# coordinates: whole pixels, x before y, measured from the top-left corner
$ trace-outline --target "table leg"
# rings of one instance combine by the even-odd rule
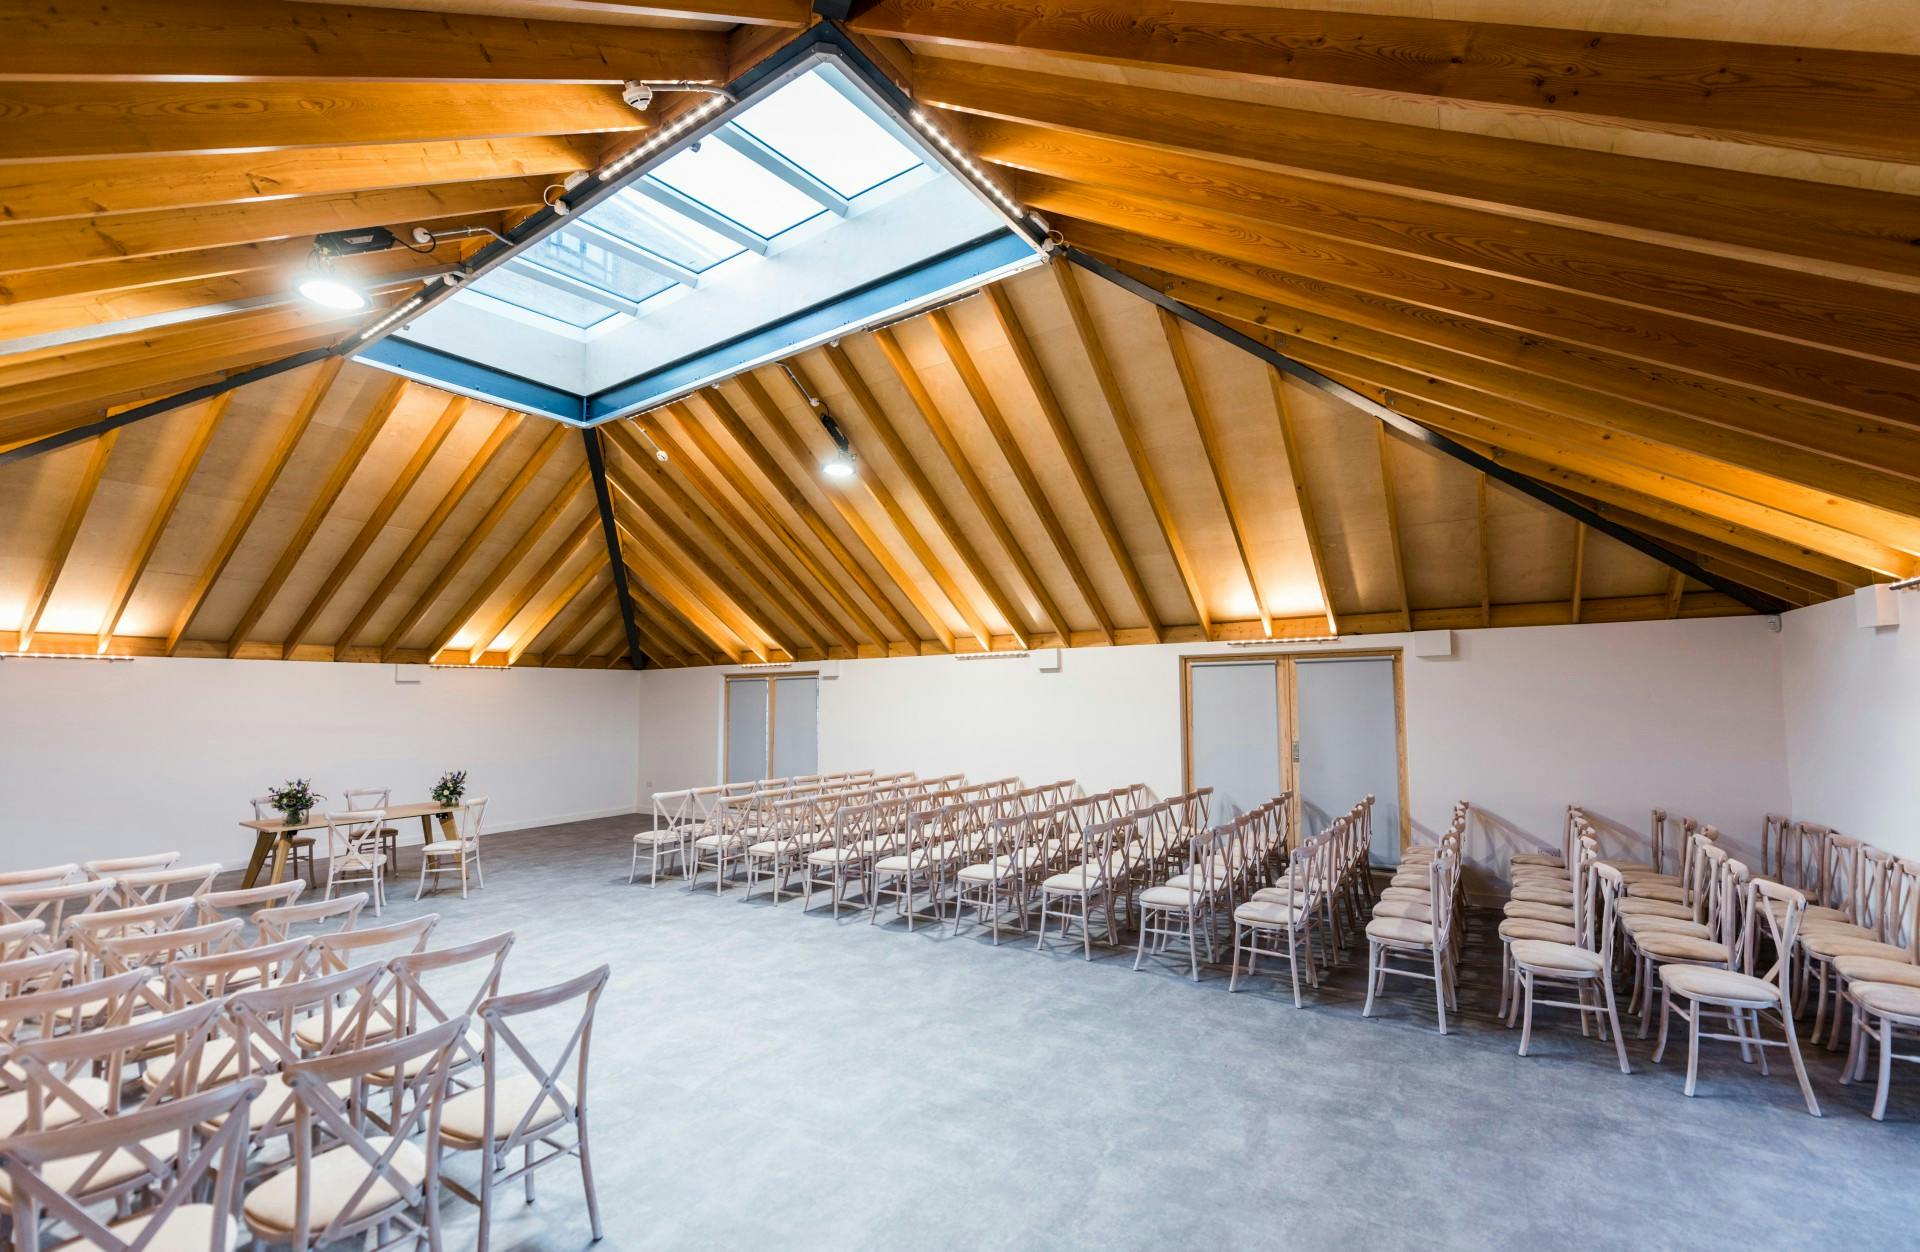
[[[275,839],[269,884],[276,885],[284,881],[286,865],[291,844],[291,833],[282,833]]]
[[[266,831],[258,831],[256,835],[256,843],[250,856],[243,882],[243,887],[250,888],[255,886],[269,847],[275,836]]]
[[[437,815],[442,835],[446,840],[451,841],[457,840],[458,834],[453,813],[444,812]]]

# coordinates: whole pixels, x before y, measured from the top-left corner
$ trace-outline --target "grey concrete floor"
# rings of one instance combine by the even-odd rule
[[[1871,1087],[1839,1085],[1839,1058],[1813,1046],[1808,1060],[1825,1118],[1809,1118],[1784,1062],[1764,1079],[1728,1045],[1708,1045],[1697,1099],[1682,1096],[1682,1069],[1631,1039],[1632,1076],[1565,1014],[1544,1016],[1528,1059],[1495,1019],[1497,949],[1477,945],[1468,958],[1457,1029],[1438,1037],[1430,999],[1407,983],[1372,1020],[1362,1019],[1364,951],[1298,1011],[1276,981],[1228,995],[1224,965],[1190,983],[1183,960],[1133,972],[1131,951],[991,946],[984,931],[868,925],[865,918],[670,886],[626,885],[631,817],[487,837],[485,890],[415,902],[406,873],[390,897],[389,917],[437,910],[440,942],[477,937],[510,925],[520,936],[505,973],[509,991],[561,980],[605,960],[614,970],[596,1025],[589,1106],[607,1249],[780,1247],[1415,1248],[1920,1247],[1920,1072],[1899,1070],[1887,1123],[1869,1121]],[[539,1202],[503,1204],[494,1246],[562,1251],[590,1246],[577,1175],[559,1165],[541,1176]],[[449,1200],[448,1249],[472,1247],[472,1210]]]

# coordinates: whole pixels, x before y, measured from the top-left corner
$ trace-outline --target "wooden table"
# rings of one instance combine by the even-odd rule
[[[243,828],[256,832],[255,846],[251,854],[243,885],[248,888],[256,885],[263,865],[271,852],[271,870],[267,880],[271,885],[284,881],[286,864],[291,846],[291,836],[299,832],[325,829],[327,824],[324,815],[309,814],[306,821],[297,824],[275,819],[254,819],[241,822]],[[432,842],[435,837],[435,818],[442,836],[450,840],[458,837],[453,817],[462,805],[450,806],[428,802],[388,806],[384,811],[387,822],[417,817],[421,822],[424,842]]]

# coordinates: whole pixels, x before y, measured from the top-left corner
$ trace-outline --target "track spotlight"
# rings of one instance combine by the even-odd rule
[[[842,447],[822,462],[821,471],[826,477],[839,480],[851,479],[855,474],[855,458],[850,448]]]
[[[340,310],[356,310],[368,307],[369,301],[363,292],[325,269],[316,269],[306,275],[298,284],[298,291],[306,299],[325,308]]]

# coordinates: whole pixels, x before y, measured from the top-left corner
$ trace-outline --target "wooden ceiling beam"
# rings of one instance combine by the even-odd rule
[[[166,639],[163,655],[172,656],[203,606],[207,596],[225,569],[333,386],[345,360],[335,356],[318,364],[296,409],[269,454],[266,464],[191,590]]]
[[[555,628],[552,643],[541,659],[544,665],[549,658],[567,655],[567,649],[581,632],[594,623],[603,620],[609,612],[613,611],[617,620],[616,590],[609,579],[608,585],[588,603],[580,607],[565,621]],[[512,656],[509,663],[516,663],[523,651]],[[678,660],[676,656],[661,659]]]
[[[556,422],[546,433],[507,486],[492,498],[488,508],[446,563],[438,570],[427,588],[402,614],[381,644],[380,655],[386,661],[399,649],[405,637],[428,612],[468,561],[557,452],[564,441],[566,429]],[[581,469],[570,475],[555,498],[563,501],[571,498],[585,481],[585,470]],[[351,638],[342,636],[341,646],[349,645]],[[438,650],[429,648],[429,657]]]
[[[937,308],[928,315],[937,336],[1025,498],[1092,617],[1101,636],[1110,643],[1114,636],[1113,622],[1077,552],[1046,495],[967,346],[945,309]],[[1059,620],[1059,628],[1063,634],[1071,629],[1067,621]]]
[[[477,479],[494,464],[502,449],[523,422],[522,414],[508,412],[503,414],[477,450],[464,461],[459,474],[425,521],[414,533],[400,555],[392,562],[372,593],[366,597],[334,644],[334,659],[338,660],[343,652],[353,645],[451,515],[465,499]]]
[[[721,426],[766,480],[776,497],[785,500],[856,587],[904,639],[917,650],[918,636],[903,616],[827,524],[797,482],[786,473],[718,388],[708,387],[700,393]],[[749,405],[761,406],[761,399],[743,391]],[[884,646],[888,641],[886,634],[876,632],[878,641]],[[752,489],[742,482],[743,492]]]
[[[1476,472],[1476,536],[1478,552],[1478,583],[1480,595],[1481,626],[1491,626],[1491,581],[1492,577],[1489,527],[1486,502],[1489,477],[1483,472]]]
[[[738,658],[727,655],[724,650],[714,651],[697,627],[679,617],[676,611],[653,593],[641,571],[630,561],[623,561],[635,603],[636,630],[643,640],[652,640],[666,657],[683,665],[736,664]]]
[[[1294,425],[1284,377],[1276,370],[1268,369],[1268,376],[1282,450],[1300,514],[1316,585],[1323,602],[1329,635],[1340,635],[1339,619],[1327,577],[1327,562],[1312,500],[1312,494],[1298,449],[1298,438]]]
[[[1702,535],[1598,501],[1587,501],[1589,506],[1605,512],[1642,533],[1681,550],[1692,551],[1712,569],[1756,588],[1787,587],[1793,593],[1785,598],[1803,602],[1823,601],[1852,593],[1853,584],[1762,556],[1724,540]]]
[[[1185,332],[1179,320],[1165,310],[1156,308],[1166,342],[1173,359],[1184,396],[1201,443],[1204,458],[1226,519],[1255,608],[1264,628],[1271,634],[1272,616],[1259,583],[1244,522],[1246,514],[1224,468],[1225,459],[1211,407],[1184,337]]]
[[[1569,613],[1570,624],[1581,623],[1582,604],[1585,578],[1585,563],[1588,529],[1584,523],[1576,521],[1574,541]]]
[[[505,663],[510,666],[516,664],[530,646],[558,617],[564,610],[584,593],[587,586],[604,570],[610,568],[610,562],[603,552],[586,561],[562,589],[534,611],[526,626],[508,646]],[[559,569],[543,566],[542,572],[549,573],[546,581],[530,579],[521,596],[516,597],[523,609]],[[589,519],[594,525],[599,523],[596,515]]]
[[[498,638],[527,607],[532,601],[589,542],[601,525],[596,509],[589,511],[574,529],[558,543],[536,571],[521,583],[502,608],[484,618],[474,634],[474,641],[468,650],[468,664],[479,664]],[[574,593],[600,568],[590,557],[576,575]],[[556,615],[563,605],[554,605]]]
[[[94,439],[60,530],[44,563],[38,581],[23,607],[16,638],[16,651],[29,651],[47,605],[70,556],[74,542],[89,512],[119,433],[116,428]]]
[[[794,557],[791,546],[784,560],[755,526],[734,505],[723,489],[703,472],[693,458],[658,423],[647,430],[648,437],[669,456],[669,465],[686,478],[694,493],[761,561],[815,620],[824,634],[839,642],[851,655],[858,653],[858,639],[814,593],[813,587],[823,583],[803,562],[799,574],[787,562]],[[783,526],[769,512],[761,515],[762,525],[784,545]],[[667,410],[683,425],[694,419],[679,405],[669,405]],[[714,471],[727,476],[730,471],[714,463]]]
[[[1685,577],[1677,570],[1669,570],[1668,586],[1666,594],[1666,606],[1664,616],[1670,620],[1678,616],[1686,581]]]
[[[483,577],[459,608],[435,630],[426,651],[430,660],[437,661],[452,645],[452,641],[463,630],[472,625],[493,595],[574,506],[588,483],[588,473],[584,467],[567,476],[534,520],[519,533],[506,555],[489,563]],[[589,509],[589,517],[562,544],[582,542],[597,519]],[[496,505],[483,520],[481,539],[494,527],[486,522],[503,520],[507,507]],[[456,571],[480,545],[474,540],[471,547],[464,545],[449,568]],[[402,630],[391,637],[383,651],[396,651]]]
[[[618,490],[615,501],[622,501],[660,535],[647,549],[647,557],[665,573],[665,586],[679,590],[708,619],[725,629],[710,636],[718,642],[738,640],[724,649],[733,657],[748,656],[763,663],[774,659],[778,651],[793,656],[792,642],[773,631],[761,620],[731,577],[704,558],[700,548],[617,462],[608,461],[608,479]],[[690,617],[688,610],[676,603]]]
[[[0,163],[37,163],[74,158],[147,155],[198,155],[256,150],[642,131],[650,122],[622,101],[618,86],[560,84],[355,82],[351,83],[192,83],[75,84],[0,81],[0,111],[10,123],[0,134]]]
[[[1812,195],[1805,181],[1402,124],[923,57],[917,65],[914,94],[922,105],[1098,135],[1246,164],[1316,181],[1355,183],[1553,224],[1791,265],[1844,278],[1898,276],[1908,288],[1920,274],[1920,251],[1912,248],[1910,196],[1822,183]]]
[[[1495,274],[1553,291],[1576,292],[1642,309],[1656,310],[1896,364],[1920,359],[1920,318],[1913,311],[1913,293],[1795,269],[1523,219],[1437,200],[1420,200],[1383,190],[1330,181],[1310,183],[1270,170],[1027,124],[976,120],[967,133],[974,158],[1062,182],[1178,203],[1198,212],[1301,232],[1332,243],[1361,245],[1456,268],[1470,275]]]
[[[1910,362],[1899,365],[1807,347],[1651,310],[1629,310],[1573,292],[1556,292],[1492,275],[1466,275],[1455,269],[1347,243],[1334,247],[1242,219],[1214,218],[1165,202],[1032,181],[1023,185],[1024,200],[1051,220],[1087,221],[1156,238],[1168,246],[1216,255],[1287,273],[1295,285],[1316,284],[1351,302],[1382,296],[1410,305],[1418,317],[1434,312],[1538,341],[1541,356],[1589,358],[1597,368],[1658,378],[1668,387],[1737,410],[1765,407],[1815,430],[1874,439],[1886,432],[1920,448],[1920,375]]]
[[[1376,423],[1377,449],[1383,497],[1385,523],[1389,541],[1394,587],[1398,600],[1403,630],[1412,630],[1412,609],[1406,575],[1403,543],[1392,473],[1390,451],[1391,437],[1385,425]]]
[[[222,0],[92,0],[83,6],[44,5],[0,11],[0,80],[139,82],[269,82],[438,81],[464,83],[619,83],[632,79],[688,79],[724,81],[728,72],[726,38],[717,32],[373,7],[254,0],[237,7]]]
[[[496,213],[541,202],[542,191],[551,181],[545,178],[508,178],[465,182],[442,182],[421,187],[329,194],[88,218],[57,219],[0,228],[8,270],[16,272],[263,241],[370,226],[391,226],[403,236],[402,224]]]
[[[1910,157],[1911,100],[1920,95],[1920,56],[1380,13],[1152,0],[1088,0],[1068,6],[1039,0],[996,0],[991,4],[958,4],[942,0],[880,0],[851,22],[859,32],[924,44],[1028,53],[1227,82],[1290,83],[1328,90],[1608,125],[1881,160]]]
[[[1157,527],[1179,573],[1187,601],[1205,637],[1211,638],[1212,624],[1197,573],[1180,536],[1158,476],[1140,438],[1130,404],[1120,386],[1071,264],[1057,261],[1049,266],[1068,310],[1077,337],[1093,371],[1109,414],[1126,450],[1136,478],[1147,500]]]
[[[769,500],[779,497],[811,531],[804,509],[811,507],[784,478],[768,478],[773,495],[762,494],[701,423],[682,405],[668,411],[676,414],[677,426],[724,482],[728,483],[806,574],[828,593],[859,632],[884,652],[887,646],[886,634],[853,594],[849,592],[779,515]],[[720,426],[725,427],[729,416],[737,422],[739,416],[722,394],[711,390],[701,393],[701,398]],[[764,477],[768,471],[754,458]],[[832,549],[826,549],[833,560]]]
[[[668,505],[699,532],[733,564],[758,598],[752,605],[765,608],[813,646],[825,651],[829,646],[825,636],[815,630],[812,622],[789,602],[736,543],[733,536],[714,521],[695,498],[671,476],[672,456],[664,463],[644,451],[626,423],[615,422],[601,427],[633,466],[631,472],[639,479],[649,481],[667,497]]]
[[[1528,375],[1527,393],[1556,398],[1539,406],[1606,424],[1609,401],[1623,402],[1615,422],[1632,422],[1637,434],[1694,447],[1712,455],[1718,426],[1740,441],[1739,464],[1898,511],[1920,515],[1920,446],[1907,429],[1848,420],[1836,413],[1813,422],[1750,396],[1732,396],[1721,390],[1675,386],[1669,371],[1636,371],[1580,353],[1558,351],[1549,343],[1492,326],[1425,315],[1389,299],[1344,293],[1323,284],[1297,283],[1284,271],[1181,248],[1092,224],[1061,223],[1094,252],[1286,307],[1279,321],[1291,326],[1294,313],[1322,328],[1333,323],[1358,327],[1369,335],[1395,336],[1447,353],[1450,363],[1465,358],[1491,364],[1474,375],[1494,394],[1516,394],[1503,383],[1514,369]],[[1457,377],[1459,370],[1434,369],[1440,376]],[[1195,298],[1196,307],[1215,307]]]
[[[232,392],[213,397],[201,406],[197,419],[192,423],[181,456],[141,537],[101,620],[95,650],[102,655],[109,651],[115,634],[141,578],[145,572],[232,399]]]
[[[953,644],[951,631],[892,552],[845,495],[838,484],[827,482],[817,489],[923,621],[928,631],[950,652]],[[797,468],[802,482],[821,462],[788,421],[786,414],[754,373],[746,372],[734,379],[751,407],[765,423]],[[926,636],[903,617],[889,618],[915,646]],[[887,598],[881,607],[892,608],[892,601]]]
[[[226,645],[228,658],[237,657],[251,630],[258,623],[300,561],[337,500],[362,463],[368,451],[404,397],[410,384],[406,378],[395,376],[388,381],[348,445],[330,471],[300,524],[287,540],[273,568],[237,622]]]
[[[439,417],[415,449],[377,506],[365,521],[346,551],[334,564],[319,590],[311,597],[290,631],[283,647],[283,659],[293,659],[294,651],[305,641],[317,620],[330,604],[344,582],[356,569],[368,550],[379,537],[398,508],[468,408],[470,401],[465,396],[452,396],[443,407]]]
[[[639,572],[639,585],[652,600],[656,618],[663,621],[677,616],[693,645],[717,663],[741,663],[750,656],[766,661],[765,652],[755,650],[751,634],[740,636],[702,599],[690,571],[664,546],[622,519],[622,548],[628,568]],[[616,483],[617,499],[626,491]],[[658,612],[663,604],[671,614]],[[641,617],[636,603],[636,618]]]
[[[1007,339],[1025,379],[1072,474],[1082,502],[1094,519],[1108,550],[1148,630],[1157,638],[1163,631],[1141,577],[1068,420],[1064,409],[1003,283],[988,287],[986,294],[1002,333]],[[1102,629],[1111,630],[1111,623]]]
[[[1024,630],[1016,607],[1000,586],[911,453],[855,363],[840,344],[830,342],[823,350],[835,375],[852,398],[868,429],[876,436],[907,481],[910,492],[930,517],[1010,632],[1021,637]],[[984,650],[990,650],[992,635],[980,613],[942,568],[936,578],[946,578],[941,587]]]

